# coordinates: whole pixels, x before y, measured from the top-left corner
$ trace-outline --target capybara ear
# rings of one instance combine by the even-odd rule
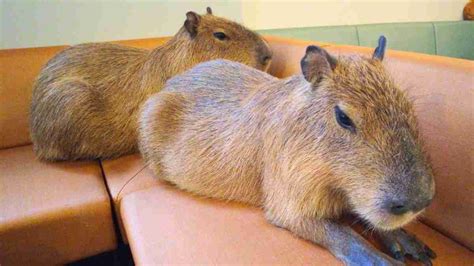
[[[375,59],[377,59],[381,61],[383,60],[386,48],[386,41],[387,43],[385,36],[381,35],[383,36],[380,36],[378,41],[378,45],[374,51],[372,58]]]
[[[198,27],[200,22],[201,17],[197,13],[190,11],[186,13],[186,20],[184,24],[184,26],[189,33],[191,37],[195,37],[196,36],[198,31]]]
[[[211,8],[209,7],[207,7],[206,10],[207,14],[212,15],[213,13]]]
[[[337,64],[337,60],[333,57],[325,50],[317,46],[308,46],[306,50],[306,54],[301,61],[301,66],[302,72],[304,76],[307,81],[313,84],[318,84],[322,79],[326,75],[332,72],[336,68]]]

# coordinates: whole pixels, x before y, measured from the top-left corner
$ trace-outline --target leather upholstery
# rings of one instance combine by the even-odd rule
[[[342,265],[333,255],[323,248],[293,236],[289,231],[271,225],[263,218],[263,212],[256,208],[233,203],[226,203],[208,199],[198,198],[177,189],[163,182],[155,187],[130,194],[123,198],[121,212],[135,263],[139,265],[164,264],[181,264],[185,265],[208,264],[218,265],[229,264],[252,265]],[[408,226],[408,230],[414,233],[437,252],[438,258],[434,261],[434,265],[472,265],[474,261],[474,254],[453,241],[423,224],[417,223]]]
[[[106,178],[107,185],[111,194],[116,212],[119,213],[121,200],[125,195],[138,191],[153,187],[159,184],[159,181],[152,174],[151,170],[145,166],[139,154],[125,156],[114,160],[102,161],[102,165]],[[127,236],[124,231],[121,216],[118,214],[118,221],[123,240],[127,243]]]
[[[116,245],[116,237],[114,233],[109,199],[103,181],[100,168],[98,162],[70,163],[47,163],[38,161],[35,157],[31,146],[24,146],[15,148],[0,150],[0,265],[30,265],[61,264],[114,249]]]
[[[57,53],[66,48],[68,46],[57,46],[53,47],[36,48],[20,49],[10,49],[0,50],[0,131],[0,149],[24,145],[31,143],[28,130],[28,114],[31,97],[32,86],[36,77],[45,63]],[[132,40],[118,41],[113,43],[145,48],[152,48],[160,45],[167,41],[169,37],[164,38]]]
[[[0,141],[0,149],[23,145],[31,143],[28,131],[28,110],[31,99],[32,85],[42,66],[50,58],[66,47],[60,46],[55,47],[38,48],[24,49],[16,49],[0,50]]]

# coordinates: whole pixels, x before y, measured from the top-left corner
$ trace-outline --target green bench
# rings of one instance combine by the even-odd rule
[[[470,21],[456,21],[452,22],[427,22],[397,23],[358,25],[314,27],[259,30],[261,34],[273,35],[300,39],[342,44],[375,47],[377,39],[381,35],[385,35],[388,40],[388,45],[389,49],[407,51],[474,60],[474,22]]]

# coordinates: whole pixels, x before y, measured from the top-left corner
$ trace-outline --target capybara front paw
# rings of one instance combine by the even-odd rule
[[[367,265],[390,266],[402,266],[406,264],[402,261],[394,259],[380,251],[376,249],[371,246],[360,246],[352,244],[347,247],[349,252],[340,257],[345,265],[351,266],[360,265]]]
[[[413,235],[409,233],[402,229],[399,229],[392,232],[387,233],[381,236],[383,242],[392,257],[400,261],[404,261],[407,256],[411,257],[415,260],[420,262],[424,265],[432,265],[431,260],[436,258],[436,253],[429,247]]]

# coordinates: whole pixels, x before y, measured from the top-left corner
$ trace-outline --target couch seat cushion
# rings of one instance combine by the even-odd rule
[[[125,156],[112,160],[101,161],[106,179],[107,185],[111,194],[115,210],[118,214],[120,212],[120,204],[121,200],[124,196],[133,192],[146,189],[158,185],[158,181],[152,174],[151,170],[145,166],[144,162],[139,154],[135,154],[131,155]],[[127,237],[124,231],[121,216],[118,215],[118,221],[123,241],[127,242]]]
[[[233,203],[226,203],[213,200],[194,197],[161,181],[157,186],[149,189],[135,192],[125,196],[122,200],[121,213],[135,262],[139,265],[162,264],[234,264],[245,265],[249,264],[324,265],[342,265],[328,251],[316,245],[293,236],[289,231],[275,227],[266,222],[263,216],[263,212],[256,208]],[[407,227],[410,231],[414,232],[437,252],[438,257],[434,263],[440,265],[472,265],[474,261],[474,254],[451,240],[422,224],[417,223]]]
[[[112,160],[106,160],[101,162],[109,189],[112,197],[115,203],[119,204],[120,200],[126,195],[135,191],[142,190],[159,184],[158,183],[157,179],[153,177],[151,170],[145,166],[144,162],[139,154],[134,154],[125,156]]]
[[[0,265],[62,264],[110,250],[116,248],[116,243],[109,199],[101,174],[100,166],[97,162],[67,163],[49,163],[38,161],[35,157],[31,146],[0,150]]]

